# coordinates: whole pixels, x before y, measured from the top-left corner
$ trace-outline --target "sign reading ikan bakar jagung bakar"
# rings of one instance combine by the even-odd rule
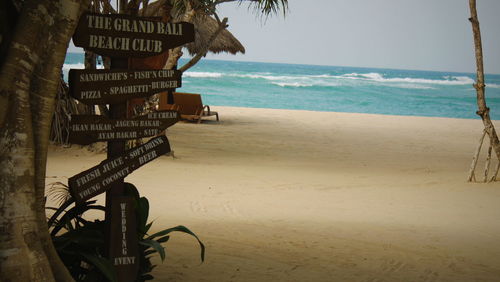
[[[69,142],[75,144],[86,145],[95,142],[102,141],[134,139],[153,136],[158,134],[162,131],[176,123],[179,119],[177,111],[168,110],[164,111],[153,112],[131,119],[109,119],[103,116],[97,115],[75,115],[71,116],[70,127]]]
[[[152,139],[148,142],[142,145],[129,150],[117,157],[105,160],[96,166],[80,173],[68,179],[69,189],[70,193],[77,203],[83,202],[108,190],[114,182],[124,178],[129,174],[143,165],[166,153],[170,152],[170,147],[168,140],[165,136],[161,136]]]
[[[101,14],[85,13],[81,17],[75,32],[73,39],[75,46],[82,47],[101,55],[115,57],[142,57],[156,55],[164,52],[169,49],[194,41],[194,28],[193,24],[184,22],[176,23],[165,23],[145,18],[136,17],[116,14],[106,15]]]
[[[144,97],[152,95],[156,93],[181,87],[181,72],[176,70],[83,70],[71,69],[69,72],[69,92],[71,96],[84,103],[92,105],[97,104],[112,104],[121,103],[132,98]]]

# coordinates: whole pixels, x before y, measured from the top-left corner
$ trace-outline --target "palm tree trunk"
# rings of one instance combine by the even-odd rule
[[[471,16],[469,19],[472,25],[475,49],[477,80],[474,85],[477,95],[477,101],[478,109],[477,113],[482,119],[485,130],[489,137],[490,143],[498,159],[500,160],[500,142],[494,126],[491,120],[489,113],[490,109],[487,107],[485,97],[485,90],[484,75],[483,60],[481,36],[479,24],[476,7],[476,0],[469,0]]]
[[[169,50],[169,53],[167,61],[165,65],[164,69],[175,69],[173,68],[177,66],[178,59],[179,60],[182,55],[182,46],[180,46]],[[181,20],[181,21],[190,22],[193,17],[194,17],[195,13],[195,11],[188,2],[186,6],[186,12],[182,15]]]
[[[84,4],[77,0],[27,0],[23,5],[15,32],[8,51],[6,60],[0,71],[0,91],[2,97],[0,101],[0,168],[0,247],[0,281],[69,281],[73,280],[55,252],[49,235],[45,216],[44,199],[46,162],[51,120],[54,108],[55,95],[59,85],[60,73],[66,50]]]

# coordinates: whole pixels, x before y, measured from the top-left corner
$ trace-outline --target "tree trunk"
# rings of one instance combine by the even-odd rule
[[[469,0],[469,4],[470,8],[471,16],[469,19],[472,25],[474,40],[476,61],[477,71],[477,80],[474,86],[476,90],[477,94],[477,101],[478,109],[477,114],[481,117],[486,131],[489,137],[490,143],[498,159],[500,160],[500,142],[493,124],[491,121],[489,113],[489,109],[486,104],[485,97],[484,71],[483,66],[483,59],[481,37],[479,23],[477,15],[476,4],[476,0]]]
[[[0,169],[0,264],[0,281],[69,281],[73,280],[57,255],[48,232],[45,214],[45,176],[48,142],[56,92],[59,85],[60,73],[68,44],[82,9],[86,7],[88,1],[68,0],[26,0],[23,5],[5,61],[0,71]]]
[[[177,66],[178,59],[179,60],[182,55],[182,46],[180,46],[169,50],[169,53],[167,61],[165,65],[164,69],[175,69],[173,68]],[[195,10],[191,8],[193,7],[188,3],[186,6],[186,11],[181,18],[181,21],[190,22],[192,18],[193,18],[195,14]]]

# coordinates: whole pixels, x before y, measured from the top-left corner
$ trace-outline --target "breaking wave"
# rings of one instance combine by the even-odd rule
[[[351,74],[346,74],[336,77],[355,80],[364,80],[380,82],[392,82],[401,83],[399,82],[408,83],[428,84],[449,85],[463,85],[472,84],[475,82],[472,78],[465,76],[446,76],[439,80],[437,79],[411,78],[407,77],[401,78],[385,78],[382,74],[378,73],[365,73],[367,74],[349,73]]]
[[[183,75],[185,77],[204,78],[219,78],[223,76],[223,74],[222,73],[214,72],[184,72]]]
[[[434,86],[445,85],[472,85],[475,81],[467,76],[444,76],[440,79],[417,78],[411,77],[385,77],[383,74],[375,72],[365,73],[351,73],[336,75],[325,74],[317,75],[279,75],[268,73],[245,73],[247,74],[238,73],[203,72],[186,72],[183,77],[208,78],[221,78],[226,77],[230,78],[251,79],[260,79],[268,81],[272,84],[284,87],[312,87],[316,86],[325,87],[331,87],[347,85],[350,86],[356,86],[356,80],[360,83],[377,84],[392,87],[412,89],[434,89]],[[488,86],[495,88],[500,87],[499,85],[489,84]]]
[[[283,87],[309,87],[314,86],[311,84],[307,84],[296,82],[289,82],[291,83],[283,82],[274,82],[271,84],[277,85]]]

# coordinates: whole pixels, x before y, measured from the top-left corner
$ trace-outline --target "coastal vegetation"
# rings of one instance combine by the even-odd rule
[[[110,1],[70,0],[12,0],[1,2],[0,10],[2,25],[0,43],[0,153],[0,281],[74,281],[73,277],[61,260],[52,242],[45,214],[45,183],[47,156],[51,123],[56,104],[55,99],[60,86],[61,70],[69,43],[81,14],[89,9],[91,3],[110,13],[113,9]],[[265,14],[277,11],[278,7],[286,7],[286,0],[256,0],[248,2]],[[205,7],[213,9],[216,5],[227,1],[178,1],[193,7]],[[142,2],[146,7],[148,1],[136,1],[120,1],[121,7],[127,7],[132,15]]]

